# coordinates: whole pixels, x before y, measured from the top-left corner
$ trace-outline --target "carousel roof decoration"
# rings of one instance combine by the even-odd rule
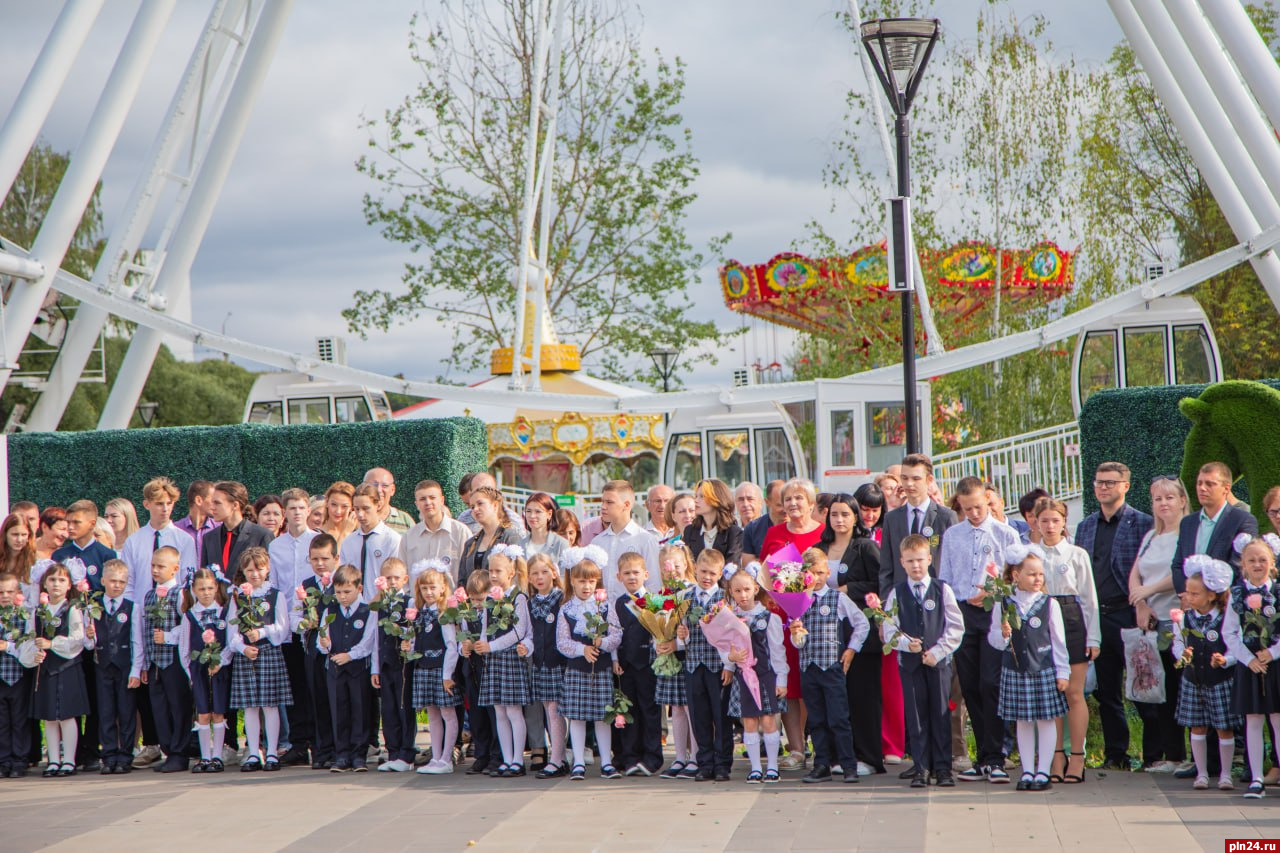
[[[881,313],[897,311],[896,294],[888,293],[886,247],[882,243],[863,247],[847,256],[816,258],[789,252],[780,253],[764,264],[745,265],[731,259],[719,270],[724,303],[732,310],[824,337],[845,335],[863,323],[879,323]],[[965,337],[969,326],[979,323],[976,315],[988,304],[995,285],[997,249],[973,240],[942,250],[925,250],[920,253],[921,267],[936,314],[951,327],[947,340]],[[1046,241],[1027,249],[1001,250],[1002,298],[1021,304],[1037,304],[1059,297],[1074,286],[1074,254]]]

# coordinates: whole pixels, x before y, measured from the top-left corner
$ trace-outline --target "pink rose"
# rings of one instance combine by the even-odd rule
[[[411,607],[406,610],[405,613],[406,618],[410,621],[415,621],[418,617],[420,611],[416,608]]]
[[[666,560],[663,564],[663,570],[664,574],[669,575],[673,573],[675,569],[675,565],[673,560]]]
[[[1252,610],[1261,610],[1262,606],[1262,595],[1255,593],[1248,596],[1245,601],[1247,607]]]
[[[488,594],[491,599],[495,600],[501,600],[504,596],[502,588],[497,585],[493,585],[490,589]]]
[[[597,602],[602,603],[607,600],[607,591],[601,588],[596,590],[594,597]]]
[[[389,580],[384,576],[379,576],[374,583],[375,588],[379,591],[386,591],[389,586]]]
[[[156,596],[160,599],[164,599],[169,594],[170,588],[162,586],[157,586],[155,589]]]
[[[876,610],[881,609],[882,603],[878,595],[874,593],[866,593],[865,600],[867,607]]]
[[[783,592],[785,588],[784,582],[780,579],[775,579],[773,586],[774,591],[779,592]]]
[[[320,575],[320,579],[322,586],[327,587],[331,585],[332,579],[332,573],[326,572]]]
[[[13,602],[17,606],[21,606],[25,601],[25,596],[20,592],[14,594]]]
[[[239,590],[241,594],[247,597],[251,596],[254,590],[253,586],[247,582],[240,585]]]
[[[90,589],[90,585],[87,580],[80,580],[75,586],[76,590],[81,593],[87,593]]]
[[[454,609],[458,607],[459,603],[458,599],[455,595],[451,595],[446,598],[445,605],[447,609]]]
[[[307,594],[305,588],[300,585],[295,589],[295,593],[297,600],[301,601],[305,601]]]
[[[988,576],[992,578],[997,578],[999,575],[999,570],[995,562],[991,561],[986,564],[985,571]]]
[[[456,588],[452,595],[456,600],[461,601],[467,599],[467,593],[465,589],[461,587]]]
[[[615,716],[614,727],[620,729],[625,727],[626,721],[624,715],[620,714]]]
[[[50,600],[47,592],[41,592],[39,596],[39,603],[42,605],[48,605]]]
[[[1180,609],[1175,608],[1170,610],[1170,617],[1171,621],[1177,624],[1181,624],[1184,617],[1184,611]]]
[[[810,572],[805,572],[803,576],[803,582],[806,587],[812,586],[815,580],[814,575]]]
[[[215,632],[211,629],[206,629],[201,635],[203,643],[207,645],[214,643],[216,640]]]

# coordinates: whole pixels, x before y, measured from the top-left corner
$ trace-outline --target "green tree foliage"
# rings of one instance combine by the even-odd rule
[[[513,282],[518,261],[527,122],[533,74],[534,16],[532,0],[445,0],[434,18],[414,17],[409,48],[422,73],[422,83],[396,107],[368,123],[371,153],[356,164],[377,186],[365,199],[365,217],[390,240],[411,246],[417,259],[405,266],[403,291],[359,290],[345,316],[352,331],[361,335],[423,317],[447,327],[456,340],[450,366],[472,371],[486,364],[491,346],[511,346],[516,311]],[[683,64],[642,54],[637,33],[616,1],[569,0],[561,71],[562,87],[557,132],[557,169],[549,261],[553,278],[547,301],[560,333],[579,346],[588,363],[605,375],[628,379],[651,371],[647,363],[635,366],[633,357],[656,345],[677,345],[688,354],[697,344],[720,339],[714,324],[691,317],[687,286],[704,260],[685,235],[684,222],[698,168],[679,109],[684,93]]]
[[[31,149],[0,209],[0,236],[29,249],[33,244],[69,163],[69,155],[55,150],[45,142],[39,140]],[[101,182],[92,195],[62,263],[63,269],[86,278],[90,277],[106,241],[102,237]]]

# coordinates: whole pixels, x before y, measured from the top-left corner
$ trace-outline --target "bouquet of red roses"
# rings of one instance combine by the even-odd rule
[[[678,626],[683,620],[689,608],[689,601],[678,594],[662,594],[646,593],[641,597],[628,605],[639,622],[651,635],[656,642],[663,643],[674,640]],[[674,653],[657,655],[651,666],[655,674],[671,676],[681,673],[682,665]]]

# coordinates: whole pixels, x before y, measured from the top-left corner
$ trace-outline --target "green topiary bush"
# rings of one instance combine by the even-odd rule
[[[386,467],[398,483],[394,504],[416,518],[412,490],[418,480],[431,478],[441,483],[454,515],[462,511],[454,486],[465,473],[487,469],[487,434],[484,424],[474,417],[433,420],[423,419],[335,425],[186,427],[67,433],[24,433],[9,437],[9,500],[31,499],[42,507],[87,498],[102,506],[113,497],[128,497],[141,509],[141,487],[154,476],[170,476],[183,490],[192,479],[240,480],[254,496],[298,486],[316,494],[338,479],[358,484],[369,467]],[[186,514],[185,500],[181,500],[174,517]]]

